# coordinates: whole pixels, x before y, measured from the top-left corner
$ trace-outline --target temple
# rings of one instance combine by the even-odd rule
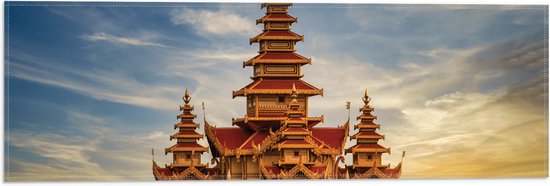
[[[265,3],[260,6],[267,10],[265,16],[255,22],[264,25],[263,33],[250,39],[250,44],[259,43],[259,54],[248,61],[243,62],[243,67],[252,67],[251,83],[233,92],[233,98],[242,97],[246,100],[246,114],[242,117],[232,119],[232,127],[217,127],[204,120],[204,132],[209,148],[204,147],[196,142],[204,136],[195,131],[200,126],[192,120],[197,116],[192,114],[193,108],[189,103],[191,99],[186,88],[184,99],[185,104],[179,108],[184,112],[177,117],[182,120],[173,127],[179,131],[169,138],[178,140],[175,145],[165,149],[165,153],[173,153],[173,163],[160,168],[153,159],[153,174],[156,180],[215,179],[236,179],[241,180],[264,179],[338,179],[361,178],[398,178],[401,173],[401,162],[395,169],[382,164],[382,153],[390,153],[390,149],[379,145],[378,140],[385,137],[375,132],[380,126],[372,121],[377,117],[371,114],[374,109],[369,106],[370,97],[366,91],[363,100],[365,104],[360,110],[363,114],[357,118],[362,121],[353,128],[360,131],[349,138],[357,140],[357,144],[347,149],[346,144],[350,129],[349,119],[336,127],[323,127],[317,125],[324,122],[324,116],[310,116],[307,111],[310,96],[324,95],[322,90],[302,80],[301,67],[306,64],[311,64],[311,59],[296,53],[295,46],[297,42],[303,41],[304,37],[291,31],[292,24],[297,22],[297,18],[288,15],[288,8],[293,5],[289,3]],[[201,153],[211,152],[213,168],[201,163]],[[353,153],[353,164],[340,166],[346,153]]]

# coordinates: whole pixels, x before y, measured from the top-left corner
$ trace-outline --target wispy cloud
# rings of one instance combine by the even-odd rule
[[[186,8],[178,9],[171,12],[171,20],[174,24],[178,25],[185,24],[190,24],[197,30],[199,34],[207,34],[222,35],[233,34],[249,36],[259,33],[259,30],[257,26],[253,24],[254,20],[239,15],[233,12],[224,9],[216,11],[204,10],[198,10]]]
[[[369,88],[382,133],[386,135],[383,145],[391,147],[393,154],[385,155],[385,164],[398,162],[400,150],[406,152],[404,177],[417,177],[532,176],[544,176],[548,171],[542,164],[547,153],[542,146],[546,138],[544,107],[546,100],[544,74],[545,43],[540,40],[542,33],[518,39],[527,32],[512,32],[486,23],[504,23],[490,20],[499,12],[469,14],[462,20],[449,21],[451,17],[433,16],[428,12],[400,9],[385,10],[356,8],[347,10],[348,16],[315,17],[309,21],[311,27],[299,27],[308,23],[300,23],[295,29],[306,31],[306,42],[298,44],[299,52],[313,59],[312,65],[303,66],[304,79],[325,91],[324,97],[316,96],[310,100],[310,116],[325,114],[326,121],[318,126],[337,126],[345,121],[344,103],[351,100],[353,108],[362,107],[361,96],[365,88]],[[148,108],[175,111],[184,86],[190,87],[193,105],[199,105],[204,100],[208,122],[228,128],[232,117],[242,117],[244,113],[244,98],[231,99],[231,91],[239,89],[250,82],[251,68],[242,69],[241,62],[254,56],[255,50],[203,38],[198,39],[196,48],[170,48],[165,44],[154,42],[158,37],[146,34],[141,37],[132,37],[107,34],[119,32],[91,30],[90,34],[80,35],[81,39],[93,42],[103,41],[123,45],[155,47],[154,68],[141,69],[138,73],[130,67],[137,64],[122,63],[109,66],[121,71],[93,66],[89,68],[74,66],[71,61],[59,61],[25,51],[11,50],[10,76],[69,90],[101,100]],[[172,123],[159,123],[159,130],[141,132],[117,130],[113,126],[126,118],[111,120],[80,111],[67,111],[67,123],[78,124],[70,129],[86,136],[51,134],[25,130],[13,131],[13,146],[42,159],[47,159],[47,163],[29,161],[22,157],[10,157],[11,167],[10,174],[30,177],[38,175],[84,175],[99,179],[108,179],[100,175],[114,175],[138,179],[151,179],[149,147],[163,148],[172,144],[167,138]],[[211,10],[184,8],[169,12],[168,28],[192,27],[199,35],[220,36],[230,42],[258,34],[260,29],[252,19],[227,9]],[[174,78],[178,81],[166,83],[160,79],[137,77],[135,73]],[[487,27],[499,28],[498,32],[491,33],[489,42],[480,31],[488,31]],[[314,29],[327,22],[333,23],[330,28]],[[69,153],[63,154],[46,148],[57,147]],[[125,30],[112,21],[111,30]],[[171,156],[158,156],[166,163],[170,162]],[[142,57],[143,53],[127,50],[132,55]],[[329,29],[347,28],[345,34]],[[71,167],[91,169],[94,172],[84,172]],[[445,11],[436,11],[437,15],[451,16]],[[134,128],[133,124],[123,123],[125,129]],[[422,25],[429,19],[438,24]],[[402,30],[411,30],[411,34],[401,34]],[[66,158],[68,154],[76,157],[74,161]],[[346,157],[348,166],[352,157]],[[463,16],[464,11],[453,14]],[[533,24],[524,20],[520,24]],[[202,160],[208,159],[208,152]]]
[[[49,85],[63,88],[81,93],[99,99],[119,103],[159,109],[169,109],[174,107],[174,104],[170,97],[178,97],[181,92],[181,88],[168,86],[152,85],[140,82],[134,79],[123,76],[107,71],[95,71],[87,69],[74,68],[63,64],[59,62],[47,61],[44,59],[39,59],[34,56],[21,53],[18,53],[15,58],[25,63],[10,63],[11,70],[10,75],[18,78]]]
[[[138,39],[135,38],[123,37],[116,36],[102,32],[98,32],[98,33],[89,34],[85,34],[81,36],[81,38],[86,40],[95,42],[96,41],[105,41],[118,44],[122,44],[136,46],[140,46],[161,47],[169,47],[169,46],[159,43],[151,42]]]
[[[166,138],[167,134],[163,131],[153,131],[145,133],[126,133],[130,131],[117,131],[109,127],[113,121],[74,110],[67,110],[66,115],[69,125],[59,129],[70,129],[79,134],[70,136],[53,133],[45,133],[27,130],[17,130],[11,131],[10,143],[11,147],[30,154],[38,159],[29,161],[18,157],[10,157],[9,162],[11,166],[7,179],[11,181],[48,180],[151,180],[151,176],[148,176],[151,158],[150,149],[161,144],[170,145]],[[34,161],[45,161],[39,163]]]

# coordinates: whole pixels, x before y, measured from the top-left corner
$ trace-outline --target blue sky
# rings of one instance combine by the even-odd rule
[[[171,158],[162,154],[164,148],[173,144],[169,140],[184,90],[188,86],[197,109],[205,101],[208,122],[219,126],[230,126],[231,118],[244,116],[244,99],[231,99],[231,93],[250,82],[251,70],[242,68],[242,62],[254,56],[259,46],[249,44],[247,40],[262,31],[253,21],[264,15],[258,4],[73,4],[79,6],[48,6],[54,3],[34,3],[30,6],[8,2],[5,11],[6,31],[5,81],[6,87],[6,136],[5,176],[9,180],[67,180],[70,175],[79,180],[98,179],[153,180],[150,170],[150,149],[155,147],[157,161],[169,163]],[[385,156],[386,163],[397,164],[401,151],[407,151],[406,166],[403,177],[530,177],[547,175],[547,123],[544,104],[547,100],[545,72],[547,60],[547,6],[376,5],[296,4],[289,12],[300,20],[293,27],[294,32],[305,35],[305,41],[297,44],[298,53],[313,59],[312,64],[303,67],[304,79],[317,87],[324,88],[325,96],[311,98],[310,115],[324,115],[326,119],[322,126],[336,126],[345,122],[346,114],[344,107],[346,101],[352,101],[352,115],[358,115],[363,89],[368,88],[386,140],[382,143],[392,148],[393,154]],[[198,109],[194,112],[202,118],[202,112]],[[202,161],[209,161],[206,154]]]

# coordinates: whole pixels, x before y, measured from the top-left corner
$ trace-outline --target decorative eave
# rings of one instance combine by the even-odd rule
[[[317,148],[317,145],[307,141],[308,140],[298,140],[303,142],[299,143],[289,143],[289,140],[286,140],[282,142],[275,145],[275,148],[280,149],[278,150],[285,149],[312,149]]]
[[[383,135],[381,135],[375,132],[360,132],[356,134],[355,134],[350,137],[350,139],[385,139],[385,136]]]
[[[178,115],[177,114],[177,119],[193,119],[197,117],[197,115],[189,113],[190,114],[183,113]]]
[[[298,21],[298,19],[285,13],[268,13],[263,17],[259,19],[256,20],[256,24],[258,24],[268,22],[289,22],[293,23]]]
[[[174,168],[181,168],[190,167],[190,165],[188,164],[171,164],[167,167]],[[191,166],[198,167],[206,167],[209,165],[207,164],[199,164],[197,165],[193,165]]]
[[[209,124],[209,123],[205,121],[205,134],[208,140],[209,141],[213,143],[213,147],[219,152],[220,156],[225,156],[228,150],[223,146],[213,133],[212,128],[215,128]]]
[[[355,153],[362,152],[379,153],[391,153],[391,148],[385,148],[381,146],[377,145],[380,147],[372,147],[364,148],[360,146],[362,144],[357,144],[359,145],[356,145],[347,149],[346,148],[346,153]]]
[[[303,129],[301,130],[297,130],[294,128],[289,128],[285,129],[285,130],[281,132],[281,134],[284,138],[285,135],[311,135],[311,131],[306,130],[308,129],[298,128],[299,129]]]
[[[262,53],[249,60],[245,62],[243,62],[243,68],[246,66],[252,66],[256,64],[298,64],[302,65],[309,64],[312,62],[311,58],[307,58],[298,54],[294,53]]]
[[[354,169],[357,168],[370,168],[374,166],[371,164],[354,164],[350,167]],[[386,168],[390,166],[388,165],[378,165],[375,167],[380,168]]]
[[[234,122],[244,121],[244,123],[248,123],[250,121],[283,121],[287,119],[287,117],[252,117],[245,115],[245,117],[243,118],[238,118],[233,121]]]
[[[242,89],[237,91],[233,91],[233,98],[240,96],[254,95],[257,94],[289,94],[293,91],[290,89],[252,89],[244,88]],[[323,89],[317,90],[308,90],[300,89],[296,91],[299,93],[297,94],[304,95],[319,95],[323,96]]]
[[[308,83],[299,79],[295,78],[270,79],[265,79],[261,78],[255,80],[251,83],[247,85],[243,88],[237,91],[233,91],[233,98],[240,96],[246,96],[250,94],[292,94],[292,87],[295,86],[297,90],[296,90],[298,94],[311,96],[315,95],[319,95],[323,96],[323,89],[319,89]]]
[[[193,111],[194,110],[194,106],[186,105],[180,105],[179,107],[180,111]]]
[[[269,3],[263,3],[259,6],[261,6],[261,9],[266,8],[269,6],[281,6],[285,7],[286,10],[288,7],[294,5],[291,3],[277,3],[271,2]]]
[[[360,112],[365,112],[363,111],[372,112],[374,111],[374,108],[369,106],[370,105],[366,105],[360,108],[359,109]]]
[[[178,147],[177,144],[165,149],[165,154],[169,153],[178,152],[204,152],[208,151],[208,148],[202,146],[197,144],[197,146],[189,147]]]
[[[255,37],[251,38],[250,39],[250,44],[258,42],[265,40],[279,40],[302,41],[304,40],[304,36],[303,35],[299,35],[291,31],[273,31],[269,30],[262,33]]]
[[[359,129],[380,129],[380,125],[379,124],[371,123],[360,123],[356,125],[354,125],[354,130]]]
[[[195,129],[200,127],[200,125],[196,123],[183,123],[179,122],[181,123],[174,124],[174,129],[179,128],[195,128]]]
[[[204,135],[196,133],[195,131],[191,131],[195,133],[193,134],[184,134],[186,133],[179,132],[173,135],[170,135],[170,140],[175,139],[200,139],[204,137]]]
[[[299,118],[295,119],[287,119],[284,121],[284,125],[296,125],[307,126],[308,122],[305,118]]]
[[[345,145],[347,138],[349,135],[349,125],[350,127],[349,120],[349,116],[348,119],[346,123],[345,123],[343,127],[344,127],[345,134],[343,139],[342,142],[341,148],[338,150],[340,150],[340,154],[343,154],[344,153]]]
[[[357,117],[357,120],[362,119],[360,120],[364,119],[371,120],[377,119],[377,116],[373,115],[361,115]]]
[[[287,121],[288,117],[252,117],[245,115],[245,117],[243,118],[237,118],[232,120],[233,125],[234,125],[241,122],[245,123],[259,121],[278,121],[282,123],[285,123],[283,122]],[[304,121],[308,123],[308,125],[312,125],[310,124],[315,123],[323,122],[324,120],[324,115],[319,116],[321,117],[306,117],[300,118]]]

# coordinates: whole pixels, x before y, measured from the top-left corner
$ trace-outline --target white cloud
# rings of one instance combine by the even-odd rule
[[[171,12],[171,20],[174,24],[178,25],[183,24],[188,24],[192,25],[200,34],[211,34],[218,35],[235,34],[247,36],[258,34],[260,30],[257,26],[253,24],[255,20],[245,17],[241,16],[228,10],[223,9],[217,11],[201,10],[197,10],[185,8],[183,9],[178,9]]]
[[[150,42],[134,38],[124,37],[115,36],[102,32],[97,32],[99,33],[89,34],[85,34],[81,36],[81,38],[86,40],[95,42],[96,41],[105,41],[118,44],[122,44],[136,46],[141,46],[162,47],[170,47],[168,46],[160,43]],[[150,35],[146,35],[146,37],[150,37]]]

